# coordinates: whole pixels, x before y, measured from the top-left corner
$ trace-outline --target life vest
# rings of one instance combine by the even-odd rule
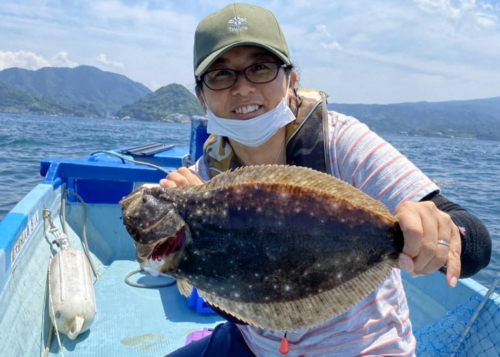
[[[315,90],[297,89],[297,95],[300,99],[295,120],[286,126],[286,164],[307,167],[329,174],[332,173],[328,137],[328,119],[326,94]],[[241,166],[236,157],[228,139],[224,137],[211,134],[205,143],[203,150],[203,157],[208,177],[212,178],[221,173]]]

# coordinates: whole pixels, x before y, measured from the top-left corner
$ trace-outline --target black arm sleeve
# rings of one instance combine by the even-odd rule
[[[461,257],[461,273],[460,278],[466,278],[475,274],[480,270],[486,267],[490,263],[492,245],[489,233],[484,225],[473,215],[457,204],[450,201],[438,193],[434,192],[421,199],[421,201],[430,201],[434,202],[438,209],[448,214],[456,225],[464,229],[461,235],[462,250]]]

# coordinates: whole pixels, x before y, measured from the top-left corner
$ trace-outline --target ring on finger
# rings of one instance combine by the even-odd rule
[[[437,244],[439,244],[448,247],[446,248],[450,248],[450,246],[449,242],[442,240],[437,240]]]

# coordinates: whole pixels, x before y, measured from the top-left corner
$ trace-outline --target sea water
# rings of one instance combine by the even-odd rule
[[[87,156],[94,151],[134,146],[152,142],[167,143],[188,146],[190,126],[183,124],[159,123],[89,118],[59,117],[0,114],[0,219],[42,179],[39,174],[40,162],[44,157],[78,159]],[[389,136],[381,135],[440,186],[443,195],[476,215],[487,227],[493,239],[493,254],[490,266],[474,277],[486,286],[490,284],[493,277],[500,275],[500,142],[443,138],[396,136]]]

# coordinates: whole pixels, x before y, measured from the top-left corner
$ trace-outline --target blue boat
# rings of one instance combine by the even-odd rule
[[[180,294],[170,278],[161,276],[155,277],[138,269],[133,242],[123,226],[118,201],[144,183],[156,184],[168,171],[192,164],[202,153],[202,146],[207,136],[205,118],[193,117],[191,125],[191,138],[190,147],[153,143],[133,148],[121,148],[111,152],[97,152],[79,160],[52,158],[42,160],[40,172],[43,180],[14,207],[0,223],[0,356],[162,356],[186,344],[197,332],[200,336],[224,320],[214,314],[194,295],[188,300]],[[471,279],[460,280],[456,289],[447,288],[444,275],[436,273],[429,276],[414,279],[403,273],[403,281],[410,309],[410,316],[417,341],[417,356],[500,356],[500,330],[499,297],[495,291],[498,279],[487,287]],[[84,295],[88,302],[95,303],[97,310],[89,329],[70,338],[53,326],[50,315],[55,316],[53,299],[68,299],[60,296],[62,291],[51,291],[49,263],[66,244],[89,257],[91,270],[95,273],[89,281],[96,297]],[[64,275],[64,268],[53,274]]]

